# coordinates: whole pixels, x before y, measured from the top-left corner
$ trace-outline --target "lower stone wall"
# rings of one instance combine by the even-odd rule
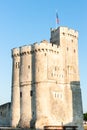
[[[35,129],[23,128],[18,128],[6,127],[0,127],[0,130],[37,130]]]
[[[0,105],[0,126],[10,126],[10,121],[11,117],[10,112],[11,114],[11,103],[5,103],[7,104]]]
[[[76,82],[74,81],[72,82],[71,83],[72,95],[73,99],[72,97],[73,101],[72,100],[73,108],[73,124],[71,125],[75,125],[79,127],[78,128],[79,130],[83,130],[83,115],[82,102],[81,90],[80,86],[80,82]]]

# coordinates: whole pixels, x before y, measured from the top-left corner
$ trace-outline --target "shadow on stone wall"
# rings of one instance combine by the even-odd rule
[[[71,125],[78,126],[78,128],[79,130],[83,130],[83,113],[82,102],[82,98],[80,85],[80,81],[72,81],[70,84],[70,85],[72,92],[72,99],[73,113],[73,121],[67,125]]]
[[[32,61],[31,65],[32,69],[31,73],[32,77],[32,81],[31,84],[32,82],[31,87],[31,108],[32,114],[32,118],[30,122],[30,126],[31,128],[35,128],[35,124],[37,117],[37,115],[36,110],[37,112],[36,107],[36,53],[35,52],[30,56],[32,56],[31,59],[31,63]],[[35,46],[32,45],[31,47],[32,47],[31,51],[32,53],[34,49],[35,51]]]

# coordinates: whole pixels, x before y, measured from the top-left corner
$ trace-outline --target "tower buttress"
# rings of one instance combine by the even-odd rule
[[[20,52],[21,56],[20,61],[21,64],[20,69],[20,114],[21,112],[20,117],[19,126],[23,128],[26,127],[30,127],[30,123],[32,118],[32,111],[30,110],[32,110],[31,106],[32,108],[31,103],[31,96],[32,98],[31,94],[32,88],[31,89],[32,81],[32,63],[31,58],[32,58],[31,54],[28,53],[31,51],[31,46],[24,46],[20,48]]]
[[[12,50],[12,58],[13,62],[12,65],[13,63],[12,72],[12,88],[11,103],[12,103],[11,106],[11,113],[12,111],[11,118],[11,125],[12,127],[16,127],[18,124],[20,117],[20,88],[19,79],[19,75],[20,61],[19,48],[16,48]]]

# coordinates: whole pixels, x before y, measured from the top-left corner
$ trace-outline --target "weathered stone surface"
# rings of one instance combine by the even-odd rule
[[[79,128],[79,130],[83,130],[82,121],[83,123],[82,112],[82,102],[80,86],[79,72],[78,63],[78,32],[73,30],[66,27],[59,27],[59,28],[52,30],[51,29],[51,34],[50,43],[44,40],[39,44],[36,43],[32,45],[23,46],[19,48],[12,49],[13,67],[12,89],[12,114],[11,125],[14,127],[18,126],[22,128],[27,128],[34,127],[37,129],[43,129],[45,125],[46,126],[50,126],[71,125],[77,125]]]
[[[5,103],[7,104],[0,105],[0,126],[10,126],[11,114],[11,103]]]
[[[23,128],[18,128],[6,127],[0,127],[0,130],[35,130],[35,129]]]

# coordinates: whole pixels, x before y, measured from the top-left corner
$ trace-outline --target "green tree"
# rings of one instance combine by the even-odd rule
[[[84,113],[83,116],[84,121],[87,121],[87,113]]]

